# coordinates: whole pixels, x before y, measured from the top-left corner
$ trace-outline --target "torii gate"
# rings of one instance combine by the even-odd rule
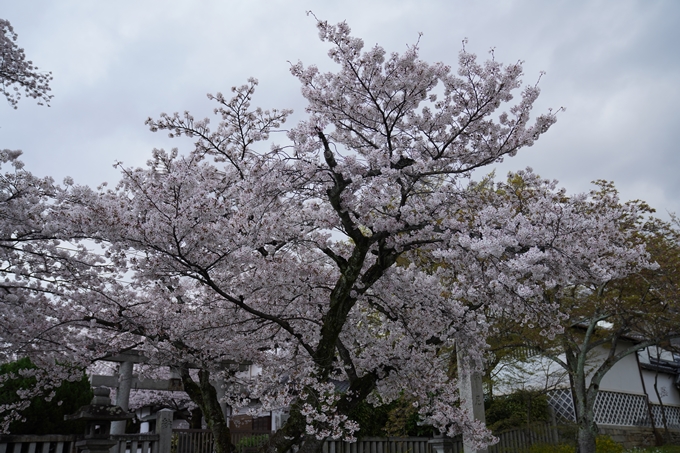
[[[130,393],[132,389],[138,390],[183,391],[183,386],[179,374],[170,367],[170,379],[140,379],[133,375],[134,363],[146,363],[149,359],[142,355],[140,351],[132,350],[113,356],[107,357],[101,360],[120,363],[118,373],[112,376],[104,375],[92,375],[89,380],[92,387],[102,387],[117,388],[115,404],[128,412]],[[125,422],[112,422],[110,434],[125,434]],[[221,385],[216,385],[218,400],[224,396],[224,390]],[[229,409],[226,404],[220,402],[224,415],[228,416]]]

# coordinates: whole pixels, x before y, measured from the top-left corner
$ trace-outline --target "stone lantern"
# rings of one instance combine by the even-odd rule
[[[115,421],[132,419],[134,415],[127,412],[118,406],[112,405],[110,398],[110,389],[103,387],[98,387],[93,390],[94,397],[90,405],[82,406],[76,413],[64,416],[64,420],[85,420],[87,424],[86,431],[84,439],[76,442],[76,447],[84,453],[108,453],[110,448],[116,445],[117,441],[111,439],[110,434],[111,421]]]

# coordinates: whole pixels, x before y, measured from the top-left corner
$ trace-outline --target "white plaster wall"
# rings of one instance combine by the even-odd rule
[[[640,378],[640,374],[635,354],[630,354],[617,362],[607,374],[603,378],[600,384],[600,390],[639,394],[644,394],[643,386]],[[600,364],[608,352],[608,350],[601,348],[598,352],[600,356]],[[623,346],[628,348],[628,345]]]
[[[674,384],[673,377],[666,374],[659,373],[658,378],[658,389],[664,404],[680,406],[680,394]],[[654,383],[656,374],[655,371],[643,370],[643,376],[646,388],[650,401],[655,404],[659,403],[654,387]]]
[[[495,390],[496,394],[508,394],[519,389],[543,389],[563,387],[567,389],[570,385],[567,374],[560,373],[561,369],[555,362],[551,364],[549,359],[538,357],[534,357],[520,364],[506,363],[501,363],[497,369]],[[644,388],[636,358],[638,357],[641,363],[649,363],[649,356],[656,357],[656,351],[651,347],[649,352],[646,350],[626,356],[614,365],[601,381],[599,390],[643,395],[647,393],[652,403],[659,404],[654,389],[655,371],[641,370],[644,381]],[[680,406],[680,392],[676,387],[673,381],[674,377],[663,373],[659,373],[658,384],[663,403],[675,406]],[[608,348],[599,347],[594,351],[588,362],[592,370],[604,360],[609,352]],[[660,354],[662,359],[673,360],[672,354],[662,350]],[[629,347],[630,343],[625,342],[620,346],[620,350]],[[588,376],[587,384],[591,383]]]

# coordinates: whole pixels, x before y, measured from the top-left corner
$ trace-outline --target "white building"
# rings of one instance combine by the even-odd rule
[[[661,409],[665,411],[668,427],[680,429],[680,356],[653,346],[638,351],[625,357],[616,363],[602,379],[595,406],[596,422],[600,425],[625,426],[651,426],[649,413],[652,412],[656,427],[663,427]],[[494,393],[507,394],[518,389],[545,391],[557,418],[567,421],[575,421],[575,414],[568,374],[558,363],[536,354],[522,360],[512,359],[501,362],[495,369]],[[606,347],[598,347],[588,361],[592,370],[603,361],[609,351]],[[622,341],[621,348],[627,348],[634,344],[632,341]],[[586,384],[590,383],[588,377]]]

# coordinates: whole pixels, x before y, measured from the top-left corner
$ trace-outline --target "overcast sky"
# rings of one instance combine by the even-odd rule
[[[68,175],[83,184],[115,183],[119,176],[112,163],[122,161],[129,166],[143,166],[154,147],[189,149],[190,141],[169,139],[162,133],[150,133],[143,120],[161,113],[189,110],[198,118],[211,115],[212,106],[205,93],[225,92],[253,76],[261,81],[253,104],[267,108],[294,108],[294,121],[303,117],[305,104],[297,81],[289,74],[289,61],[316,64],[323,69],[333,68],[326,55],[328,46],[318,41],[314,18],[305,15],[307,10],[332,23],[345,20],[368,47],[379,43],[389,52],[402,51],[423,33],[420,43],[422,59],[455,65],[463,38],[470,40],[466,48],[485,58],[493,46],[497,60],[509,63],[524,60],[525,84],[533,84],[544,70],[536,113],[565,106],[556,125],[533,146],[497,167],[497,176],[531,165],[541,176],[556,179],[572,193],[589,190],[592,179],[614,180],[625,199],[641,198],[649,202],[665,218],[667,211],[680,212],[680,151],[677,137],[680,131],[680,1],[674,0],[551,0],[443,1],[413,0],[265,0],[118,0],[114,1],[80,0],[4,1],[0,15],[11,22],[19,36],[19,45],[40,69],[54,73],[52,107],[38,107],[32,99],[22,99],[16,111],[0,98],[0,148],[22,149],[28,169],[39,175],[52,175],[58,182]]]

